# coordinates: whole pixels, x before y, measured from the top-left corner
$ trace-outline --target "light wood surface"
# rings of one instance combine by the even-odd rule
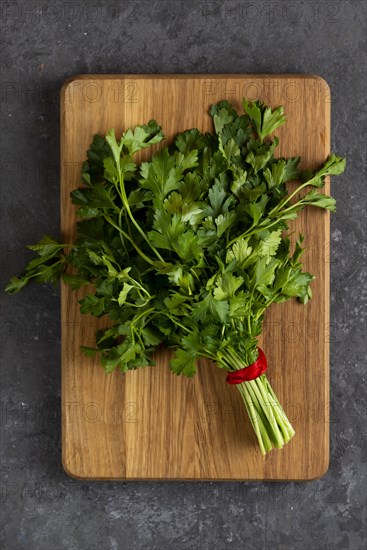
[[[292,227],[306,235],[305,267],[317,277],[312,286],[313,300],[304,307],[294,301],[270,307],[266,320],[262,342],[269,363],[268,376],[296,431],[295,438],[281,450],[274,450],[265,457],[260,454],[254,434],[238,391],[225,383],[225,373],[203,361],[195,378],[189,380],[170,373],[167,366],[169,353],[162,348],[156,355],[157,366],[123,374],[116,372],[107,376],[96,360],[83,356],[79,345],[93,345],[96,319],[80,315],[78,301],[82,295],[62,286],[62,445],[64,469],[73,477],[95,479],[270,480],[308,480],[320,477],[327,470],[329,455],[329,214],[313,207],[304,213]],[[280,139],[279,155],[301,155],[305,165],[315,168],[328,156],[330,144],[330,94],[327,84],[320,77],[303,75],[83,75],[72,78],[64,84],[61,95],[61,221],[63,238],[69,242],[75,233],[75,209],[70,200],[69,192],[80,185],[80,168],[93,135],[114,127],[118,133],[127,128],[154,118],[162,125],[168,140],[178,132],[193,127],[211,131],[210,104],[226,98],[241,110],[241,97],[262,99],[272,106],[285,105],[287,124],[276,133]]]

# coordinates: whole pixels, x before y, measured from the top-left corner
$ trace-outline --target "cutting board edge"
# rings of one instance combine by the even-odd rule
[[[69,465],[65,464],[64,460],[62,460],[62,465],[66,474],[73,479],[96,482],[101,481],[112,481],[135,482],[147,481],[148,482],[190,482],[205,483],[222,482],[220,483],[229,482],[296,482],[303,483],[316,481],[323,478],[328,472],[330,464],[328,459],[326,463],[322,467],[319,472],[316,473],[307,477],[286,477],[286,476],[274,478],[275,477],[265,477],[261,476],[257,477],[238,477],[232,476],[227,478],[209,477],[138,477],[106,476],[92,476],[84,475],[73,472]]]
[[[177,80],[190,78],[193,79],[201,79],[203,78],[212,80],[226,78],[251,78],[261,80],[265,78],[270,79],[290,79],[311,80],[320,82],[329,96],[331,96],[331,89],[326,79],[319,75],[312,73],[284,73],[280,74],[272,73],[243,73],[238,73],[173,73],[153,74],[145,73],[141,74],[135,73],[119,73],[93,74],[81,73],[70,76],[64,81],[60,89],[60,98],[61,110],[63,110],[65,96],[68,87],[75,82],[89,80],[93,81],[98,80],[136,79],[151,79],[155,80],[164,79],[175,79]]]

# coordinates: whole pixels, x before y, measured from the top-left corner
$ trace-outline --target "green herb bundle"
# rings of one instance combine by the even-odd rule
[[[299,171],[300,157],[278,158],[274,156],[279,139],[269,137],[285,120],[282,106],[272,110],[259,101],[250,102],[243,100],[245,114],[239,115],[227,101],[221,101],[210,109],[216,133],[202,133],[196,128],[178,134],[173,143],[156,151],[148,162],[135,163],[134,154],[165,139],[160,126],[155,121],[126,131],[118,140],[113,129],[104,137],[95,135],[82,170],[83,186],[71,192],[72,202],[78,206],[77,240],[70,244],[62,244],[48,236],[29,248],[39,255],[30,262],[23,277],[11,279],[6,289],[10,293],[18,292],[31,280],[57,283],[61,276],[74,290],[89,284],[94,287],[80,302],[80,312],[98,317],[108,316],[113,325],[96,333],[96,348],[83,347],[86,355],[98,354],[107,374],[117,369],[123,372],[153,364],[152,353],[162,343],[175,350],[170,366],[173,373],[194,376],[199,358],[209,358],[218,367],[231,373],[253,364],[258,356],[257,338],[261,333],[265,312],[271,304],[297,298],[304,303],[310,299],[312,275],[302,270],[302,235],[292,251],[286,225],[307,205],[335,211],[335,200],[321,192],[325,176],[343,173],[345,160],[332,154],[317,172]],[[294,431],[266,377],[264,373],[255,379],[237,384],[263,454],[275,447],[280,448],[292,438]],[[296,190],[289,195],[286,185],[291,179],[299,182]]]

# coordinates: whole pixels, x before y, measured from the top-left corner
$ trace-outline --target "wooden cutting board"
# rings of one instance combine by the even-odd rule
[[[313,207],[304,213],[293,227],[306,235],[307,252],[304,257],[305,267],[317,277],[312,286],[313,299],[306,307],[293,301],[271,307],[266,320],[262,342],[269,363],[268,376],[296,431],[296,435],[283,450],[274,450],[265,457],[260,454],[255,435],[236,387],[226,385],[224,372],[205,362],[200,365],[198,374],[192,379],[177,377],[168,371],[169,353],[162,348],[156,355],[157,366],[123,374],[116,372],[107,376],[96,360],[83,356],[79,345],[93,345],[96,319],[79,314],[78,300],[83,296],[62,285],[62,448],[64,469],[72,477],[94,479],[232,480],[310,480],[322,476],[328,468],[329,450],[329,214]],[[211,131],[210,104],[226,98],[241,110],[241,98],[261,99],[272,106],[284,105],[288,122],[276,133],[280,139],[279,155],[301,155],[305,165],[315,169],[328,156],[330,144],[330,94],[327,84],[320,77],[303,75],[83,75],[69,79],[63,86],[61,96],[61,223],[64,243],[74,237],[75,209],[70,200],[69,192],[80,185],[80,169],[93,135],[114,127],[117,133],[154,117],[162,126],[169,141],[177,132],[193,127]]]

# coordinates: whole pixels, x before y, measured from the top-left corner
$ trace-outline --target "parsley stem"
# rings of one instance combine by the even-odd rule
[[[257,287],[253,286],[251,292],[249,301],[249,305],[248,310],[251,311],[252,311],[252,305],[255,288]],[[251,324],[250,315],[247,316],[248,327],[248,331],[251,336],[252,336]]]
[[[260,448],[262,455],[265,455],[267,451],[271,450],[272,446],[270,440],[267,442],[267,446],[265,446],[259,425],[259,421],[257,417],[255,407],[253,401],[252,401],[245,384],[239,384],[238,389],[243,399],[248,414],[258,440]]]
[[[147,262],[152,265],[154,265],[154,262],[147,256],[144,253],[129,236],[126,232],[121,229],[118,225],[114,223],[112,219],[106,214],[104,214],[105,219],[116,229],[128,240],[129,240],[135,249],[142,258]]]
[[[296,189],[283,203],[279,203],[277,207],[273,208],[266,216],[270,216],[277,213],[276,219],[268,225],[262,225],[262,223],[258,224],[255,229],[252,227],[243,233],[238,236],[234,238],[228,243],[227,242],[226,248],[232,246],[238,239],[251,236],[259,232],[259,230],[267,230],[277,225],[281,221],[282,215],[288,212],[301,206],[302,204],[302,199],[283,210],[279,210],[279,206],[284,206],[292,198],[304,187],[309,183],[307,182]]]
[[[152,250],[156,255],[160,261],[164,261],[162,257],[153,245],[152,245],[147,236],[135,219],[131,212],[130,208],[126,194],[122,174],[120,169],[119,174],[119,180],[122,199],[123,204],[129,217],[130,217],[131,221],[135,227],[147,243]]]
[[[190,272],[191,273],[192,273],[199,283],[201,286],[201,282],[199,277],[193,267],[192,269],[191,267]]]
[[[162,313],[168,317],[171,321],[184,330],[189,333],[191,332],[190,329],[189,329],[183,325],[170,315],[169,313],[163,311],[160,313]]]
[[[276,446],[283,447],[284,441],[280,431],[274,413],[273,415],[272,404],[269,395],[265,391],[262,385],[257,384],[256,380],[252,380],[248,383],[259,400],[259,401],[263,406],[263,410],[273,432],[274,437]]]
[[[283,210],[282,209],[279,213],[278,220],[279,218],[280,220],[282,215],[296,208],[300,207],[303,203],[302,199],[299,200],[299,201],[293,204],[287,208]],[[279,217],[280,215],[280,218]]]
[[[283,429],[283,432],[287,434],[286,439],[286,443],[294,436],[295,432],[284,412],[267,378],[265,377],[260,381],[265,385],[268,392],[272,397],[276,406],[274,409],[277,416],[279,425],[281,425]]]
[[[268,214],[268,216],[270,216],[275,213],[280,211],[295,195],[305,187],[309,185],[311,180],[308,180],[310,181],[304,183],[296,188],[290,195],[288,195],[273,208]]]
[[[263,454],[274,446],[280,448],[292,438],[295,432],[288,419],[267,379],[265,373],[256,379],[240,383],[236,386],[242,397],[259,442]],[[228,346],[221,353],[219,362],[228,370],[231,372],[244,368],[250,362],[241,359],[232,347]]]
[[[149,303],[150,299],[143,303],[144,304],[139,305],[125,301],[123,305],[127,305],[131,307],[140,308],[144,307]],[[155,298],[155,296],[152,296],[151,299]],[[116,300],[114,301],[119,301],[117,300]]]
[[[267,451],[273,449],[270,427],[266,416],[264,413],[263,404],[261,398],[259,399],[258,395],[256,395],[250,382],[245,382],[237,385],[239,386],[243,386],[243,390],[247,390],[247,395],[246,399],[250,400],[248,404],[253,406],[258,415],[254,417],[256,418],[256,423],[259,427],[264,444]]]
[[[245,232],[234,238],[230,241],[226,247],[227,248],[233,245],[236,241],[240,239],[240,238],[249,237],[255,234],[259,233],[260,230],[267,230],[275,225],[277,225],[281,220],[278,218],[273,222],[267,225],[262,226],[262,224],[260,224],[255,228],[257,229],[248,230]]]
[[[119,232],[119,236],[124,249],[126,254],[128,255],[128,253],[124,239],[122,238],[122,234],[123,233]],[[121,225],[122,208],[119,213],[119,223],[120,229],[122,224]]]
[[[142,312],[141,314],[136,317],[134,317],[134,321],[133,321],[134,323],[138,320],[145,315],[149,314],[147,313],[155,312],[155,308],[151,308],[147,310]]]

